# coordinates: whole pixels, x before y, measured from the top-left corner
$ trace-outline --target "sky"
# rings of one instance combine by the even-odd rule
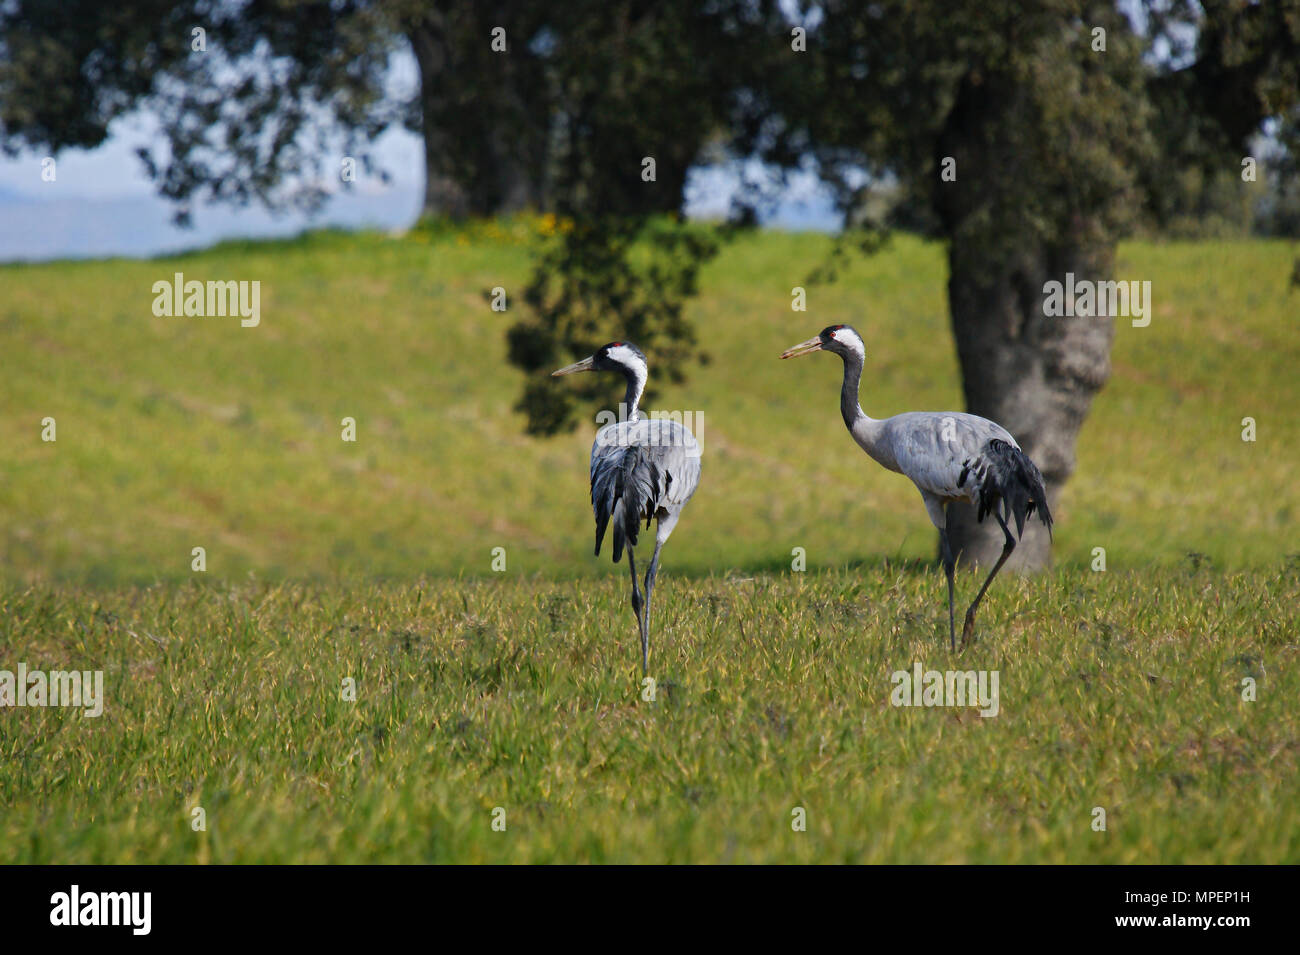
[[[148,117],[139,115],[119,120],[110,129],[110,138],[95,150],[67,150],[57,156],[54,182],[42,180],[42,154],[26,153],[13,159],[0,159],[0,261],[122,256],[141,257],[208,245],[225,238],[293,235],[307,228],[334,225],[402,230],[418,217],[423,188],[421,144],[416,136],[405,132],[387,133],[376,148],[395,175],[390,185],[361,181],[350,193],[334,196],[315,219],[298,212],[275,216],[257,204],[242,208],[225,204],[196,207],[193,228],[181,229],[171,222],[175,206],[158,197],[133,149],[150,139]]]

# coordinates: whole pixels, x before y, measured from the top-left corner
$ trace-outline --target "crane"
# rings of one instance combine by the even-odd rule
[[[841,414],[854,440],[881,466],[909,477],[920,492],[929,516],[940,535],[942,562],[947,581],[951,649],[955,650],[953,576],[955,559],[946,530],[946,507],[951,502],[964,500],[977,507],[977,521],[992,513],[1006,537],[1003,550],[966,613],[963,629],[963,647],[972,639],[976,611],[991,582],[1014,549],[1023,532],[1025,520],[1036,512],[1051,534],[1052,520],[1041,472],[1006,430],[986,418],[959,412],[910,412],[879,420],[866,416],[859,404],[859,386],[865,358],[865,347],[861,336],[849,325],[833,325],[822,330],[819,335],[786,350],[780,357],[786,359],[822,351],[834,352],[843,359],[844,374],[841,392]],[[1008,528],[1007,519],[1015,517],[1016,536]]]
[[[632,605],[640,633],[643,675],[648,672],[650,607],[661,551],[697,487],[701,469],[699,444],[690,430],[680,422],[659,418],[646,419],[640,416],[639,403],[647,381],[648,368],[645,354],[631,342],[614,341],[602,347],[591,356],[552,372],[557,377],[582,372],[618,372],[626,378],[626,394],[617,420],[598,430],[589,460],[591,500],[596,524],[595,553],[598,557],[606,529],[613,523],[613,563],[618,563],[625,546],[632,583]],[[648,530],[652,518],[656,520],[655,546],[644,580],[644,598],[639,590],[634,553],[642,518]]]

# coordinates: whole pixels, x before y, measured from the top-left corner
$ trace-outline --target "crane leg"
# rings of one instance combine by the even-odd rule
[[[645,595],[643,641],[643,673],[648,670],[648,635],[650,627],[650,618],[651,598],[655,584],[662,541],[657,539],[650,565],[645,576]]]
[[[1001,556],[995,564],[971,605],[966,614],[963,630],[963,647],[969,642],[973,635],[975,617],[978,606],[988,587],[1016,546],[1016,541],[1001,515],[996,510],[992,512],[1002,529],[1006,538]]]
[[[954,561],[946,528],[940,528],[940,537],[942,561],[947,583],[950,638],[950,650],[955,651],[954,582]]]
[[[639,629],[642,649],[643,663],[643,676],[646,672],[648,660],[648,637],[646,620],[642,612],[643,606],[648,606],[648,602],[644,605],[639,585],[632,546],[628,545],[627,553],[632,585],[632,605]]]

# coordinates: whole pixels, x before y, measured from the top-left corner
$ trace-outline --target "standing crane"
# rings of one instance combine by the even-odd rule
[[[964,500],[977,507],[977,521],[992,513],[1006,536],[1003,550],[966,613],[963,630],[963,646],[972,638],[977,608],[987,589],[1022,537],[1025,519],[1036,512],[1051,534],[1052,520],[1041,472],[1006,430],[986,418],[959,412],[910,412],[879,420],[866,416],[859,404],[859,387],[866,351],[861,336],[849,325],[835,325],[824,328],[818,336],[787,349],[780,357],[784,360],[821,350],[835,353],[843,359],[844,374],[841,392],[841,414],[854,440],[881,466],[909,477],[921,493],[930,518],[940,535],[942,560],[947,581],[951,649],[955,650],[953,578],[955,560],[946,531],[946,508],[949,502]],[[1008,528],[1007,519],[1015,519],[1016,536]]]
[[[633,343],[613,341],[597,350],[592,356],[552,372],[554,377],[595,370],[623,373],[628,386],[618,420],[598,430],[591,452],[590,471],[591,498],[596,525],[595,552],[598,556],[608,524],[613,523],[613,563],[618,563],[625,546],[632,583],[632,605],[640,631],[643,675],[648,671],[650,607],[661,550],[698,485],[700,473],[700,447],[690,430],[674,420],[641,418],[638,406],[648,378],[646,357]],[[654,550],[644,580],[644,598],[639,588],[634,553],[642,518],[648,530],[652,518],[657,521]]]

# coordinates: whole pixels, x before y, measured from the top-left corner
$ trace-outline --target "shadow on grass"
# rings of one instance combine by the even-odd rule
[[[754,560],[744,564],[718,568],[704,568],[687,565],[672,570],[674,576],[687,579],[718,579],[739,578],[761,575],[817,575],[827,573],[852,572],[856,571],[869,574],[881,574],[906,573],[910,574],[929,573],[939,570],[940,566],[937,560],[929,561],[916,558],[904,558],[884,556],[863,557],[842,563],[825,565],[809,565],[805,571],[793,571],[790,559],[784,557]],[[664,573],[668,573],[667,556],[664,560]]]
[[[459,582],[468,586],[561,584],[604,579],[625,579],[628,573],[626,559],[615,565],[607,557],[589,564],[525,573],[439,573],[416,567],[401,573],[350,572],[297,574],[280,565],[258,572],[243,570],[229,574],[176,572],[169,574],[121,572],[104,562],[78,570],[63,569],[44,578],[30,579],[0,576],[0,590],[19,591],[30,589],[57,591],[168,588],[227,589],[250,585],[257,587],[294,586],[357,588],[372,586],[412,586],[443,582]],[[686,562],[678,564],[666,550],[660,568],[661,579],[668,577],[693,581],[740,581],[758,577],[819,577],[825,575],[875,577],[895,575],[943,577],[939,560],[879,555],[828,564],[810,564],[805,571],[794,571],[787,556],[757,559],[723,566],[705,566]],[[1288,578],[1300,575],[1300,554],[1290,554],[1271,566],[1225,569],[1195,553],[1167,562],[1154,562],[1127,573],[1157,570],[1180,572],[1188,580],[1213,578],[1235,573],[1276,573]],[[1076,573],[1090,578],[1092,570],[1086,562],[1059,562],[1044,570],[1043,574]],[[959,573],[983,575],[982,568],[959,568]],[[644,574],[646,563],[643,555],[638,559],[638,569]]]

